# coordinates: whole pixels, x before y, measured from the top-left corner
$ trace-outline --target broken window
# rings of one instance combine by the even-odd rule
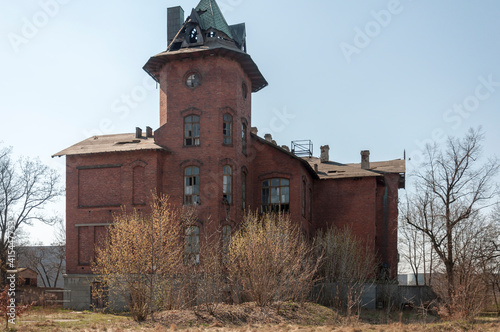
[[[223,202],[226,204],[231,204],[232,202],[232,170],[231,166],[227,165],[223,167]]]
[[[185,168],[184,174],[184,205],[200,205],[199,184],[199,168],[192,166]]]
[[[185,263],[191,265],[198,264],[200,260],[199,249],[199,227],[195,226],[188,226],[185,230],[185,249],[184,247],[185,255]]]
[[[200,76],[196,73],[192,73],[190,74],[189,74],[186,80],[186,85],[191,88],[194,88],[200,85],[200,80],[201,82]]]
[[[246,84],[244,83],[242,83],[242,93],[243,99],[245,99],[246,100],[248,92],[248,89]]]
[[[195,115],[191,115],[184,118],[184,146],[200,146],[200,117]]]
[[[197,43],[198,41],[198,32],[197,28],[192,28],[189,34],[189,43]]]
[[[289,212],[289,180],[281,178],[274,178],[262,182],[262,206],[261,210],[263,213],[280,212]]]
[[[230,225],[224,225],[222,229],[222,245],[223,261],[226,262],[228,261],[228,258],[231,241],[232,229]]]
[[[245,171],[242,171],[242,182],[241,186],[242,194],[242,209],[245,210],[246,206],[246,176],[247,176]]]
[[[246,154],[247,138],[247,127],[245,123],[243,123],[242,126],[242,153],[245,154]]]
[[[229,114],[224,114],[223,119],[223,144],[229,145],[232,144],[232,127],[233,117]]]

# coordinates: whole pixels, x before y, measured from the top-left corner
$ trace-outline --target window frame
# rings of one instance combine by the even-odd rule
[[[190,225],[185,227],[184,234],[184,261],[186,265],[195,265],[200,263],[200,227],[196,225]]]
[[[232,205],[232,198],[233,194],[232,185],[233,179],[232,173],[233,175],[232,166],[230,165],[224,165],[223,168],[223,180],[222,184],[223,188],[222,192],[223,194],[223,203],[225,204]],[[226,173],[228,169],[229,173]]]
[[[200,168],[197,166],[188,166],[184,168],[184,172],[183,199],[183,205],[201,205],[200,196],[200,186],[199,182],[200,174]],[[187,194],[187,188],[192,187],[191,193]],[[189,179],[189,185],[187,184]],[[187,171],[190,170],[190,172]]]
[[[245,210],[246,208],[246,195],[247,177],[247,172],[244,170],[242,170],[241,179],[241,191],[242,197],[241,195],[242,203],[242,210]]]
[[[242,152],[245,156],[247,152],[247,124],[244,122],[242,122]]]
[[[229,146],[233,144],[233,117],[230,113],[227,113],[223,114],[223,145],[227,145]]]
[[[290,179],[286,178],[269,178],[261,182],[261,213],[275,213],[277,212],[284,213],[290,212]],[[276,198],[278,198],[278,202],[273,202]],[[267,189],[267,195],[264,193]],[[275,193],[273,195],[273,188]],[[285,192],[283,195],[283,190]],[[283,196],[285,198],[283,201]],[[265,198],[267,198],[265,203]]]
[[[184,146],[189,147],[200,146],[201,117],[195,114],[191,114],[183,117],[183,136]],[[191,128],[188,130],[188,126]]]

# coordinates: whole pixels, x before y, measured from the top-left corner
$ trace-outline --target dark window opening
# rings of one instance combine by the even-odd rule
[[[247,140],[247,128],[246,124],[243,123],[242,126],[242,153],[245,154],[246,154]]]
[[[199,167],[187,167],[184,172],[184,205],[200,205],[199,177]]]
[[[193,73],[189,75],[186,80],[186,85],[191,88],[194,88],[200,85],[200,78],[198,74],[194,73]]]
[[[288,179],[273,178],[262,182],[262,206],[261,210],[263,213],[280,212],[288,212],[290,199],[289,198],[289,187],[290,183]]]
[[[242,182],[241,186],[242,194],[242,209],[245,210],[246,206],[246,173],[244,172],[242,172]]]
[[[198,41],[198,30],[195,28],[194,28],[190,31],[189,38],[189,43],[197,43]]]
[[[185,264],[192,265],[200,263],[199,236],[199,227],[195,226],[188,226],[185,230],[185,249],[184,247],[185,255]]]
[[[232,167],[227,165],[223,167],[223,202],[227,204],[231,204],[232,202]]]
[[[233,119],[231,115],[229,114],[224,114],[223,119],[223,144],[229,145],[232,144],[232,123]]]
[[[196,146],[200,145],[200,120],[199,116],[193,115],[184,118],[184,145],[187,146]]]

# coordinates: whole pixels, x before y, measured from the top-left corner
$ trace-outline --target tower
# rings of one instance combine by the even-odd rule
[[[164,175],[162,179],[162,191],[167,194],[178,204],[197,206],[200,215],[209,216],[213,219],[227,222],[239,220],[246,204],[247,190],[246,179],[248,175],[250,161],[248,151],[251,122],[251,93],[259,91],[268,84],[246,50],[245,24],[228,25],[215,0],[201,0],[184,22],[180,18],[184,14],[181,7],[168,8],[168,17],[172,19],[168,26],[169,43],[166,51],[151,57],[143,68],[160,86],[160,127],[154,134],[155,144],[167,147],[174,152],[165,157]],[[183,172],[184,180],[182,188],[176,178],[180,168]]]

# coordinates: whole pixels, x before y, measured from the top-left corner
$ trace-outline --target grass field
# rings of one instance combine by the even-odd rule
[[[174,330],[189,331],[340,331],[358,332],[369,331],[407,332],[414,331],[500,331],[500,316],[484,316],[473,322],[458,321],[450,322],[440,321],[437,317],[428,315],[423,317],[412,311],[398,312],[387,315],[382,311],[376,311],[364,310],[360,318],[350,320],[338,314],[334,310],[315,304],[300,305],[293,303],[288,303],[262,308],[250,303],[236,306],[220,305],[214,315],[209,315],[207,311],[201,307],[196,310],[173,310],[156,314],[154,322],[150,319],[142,323],[134,322],[127,314],[115,314],[92,312],[78,312],[54,308],[34,308],[28,313],[16,319],[16,324],[8,327],[15,331],[135,331],[170,331]]]

